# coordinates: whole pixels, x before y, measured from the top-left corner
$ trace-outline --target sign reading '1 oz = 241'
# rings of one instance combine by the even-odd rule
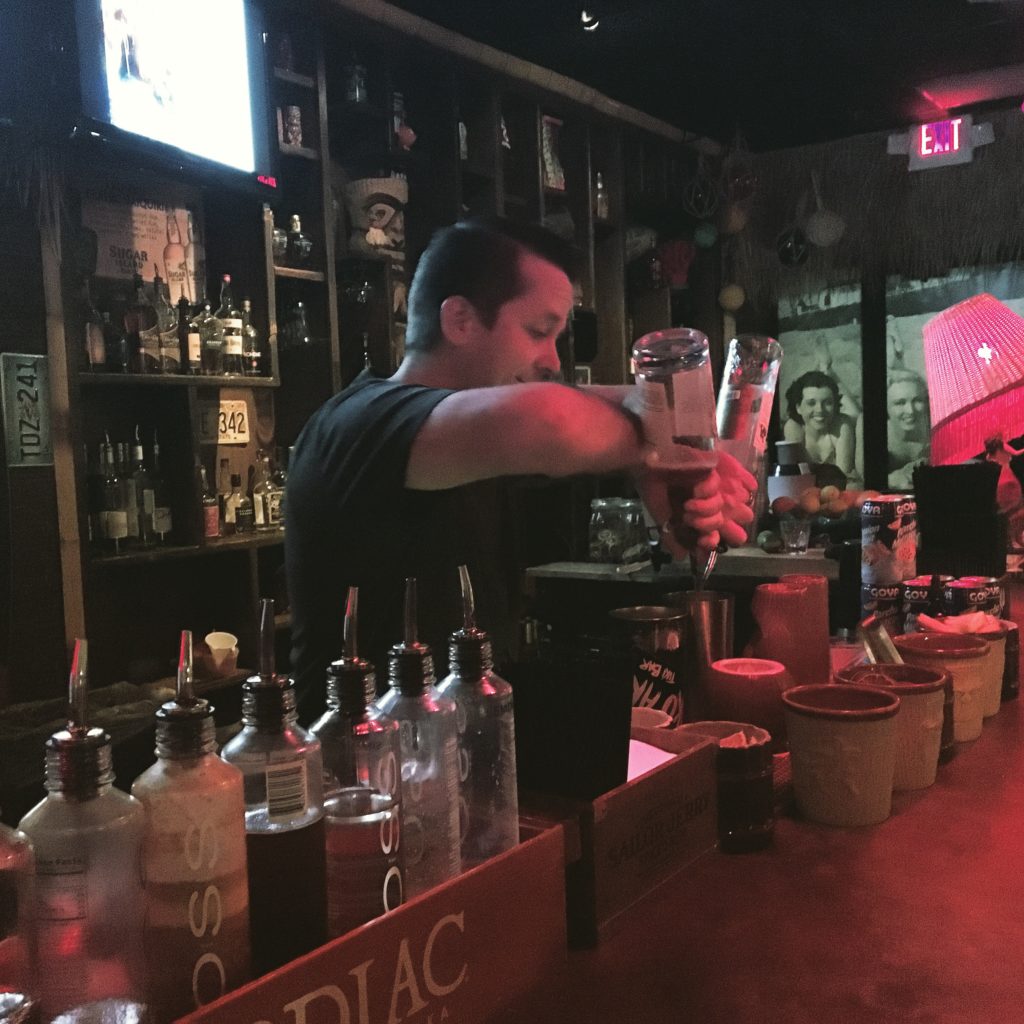
[[[3,430],[6,441],[6,463],[8,468],[53,465],[53,456],[50,421],[51,415],[47,361],[44,355],[33,354],[1,353],[0,358],[0,403],[2,407]]]
[[[225,400],[199,402],[199,436],[201,444],[246,444],[249,440],[249,415],[246,400]]]

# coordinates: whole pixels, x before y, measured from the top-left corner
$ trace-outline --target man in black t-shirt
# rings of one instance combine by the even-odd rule
[[[631,470],[654,521],[665,524],[664,541],[677,554],[684,553],[675,536],[686,526],[699,532],[704,547],[745,541],[753,478],[726,455],[681,510],[668,502],[669,477],[645,473],[645,449],[636,420],[623,406],[629,387],[575,388],[550,382],[560,370],[556,346],[572,308],[575,255],[570,246],[540,227],[493,221],[467,221],[439,231],[421,258],[410,292],[405,359],[387,381],[365,373],[316,412],[301,433],[288,472],[286,560],[293,626],[293,660],[303,721],[322,710],[325,667],[341,654],[342,620],[347,587],[360,586],[359,653],[373,661],[383,682],[388,646],[402,639],[403,586],[407,575],[419,579],[419,634],[443,665],[447,635],[460,624],[457,565],[467,563],[477,596],[477,620],[495,640],[496,664],[509,652],[516,628],[517,567],[511,554],[502,478],[540,474],[552,477]]]

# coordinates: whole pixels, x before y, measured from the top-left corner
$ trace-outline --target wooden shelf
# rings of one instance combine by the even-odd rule
[[[150,387],[192,387],[203,388],[248,387],[259,388],[280,386],[280,381],[272,377],[224,376],[205,375],[86,373],[81,373],[78,378],[82,386],[119,387],[137,386]]]
[[[289,145],[283,143],[279,143],[279,150],[282,155],[316,161],[320,160],[320,151],[309,147]]]
[[[117,555],[94,555],[91,560],[94,566],[150,564],[156,562],[195,557],[208,554],[255,549],[283,544],[284,529],[259,533],[249,533],[207,540],[202,544],[157,546],[152,548],[129,550]]]
[[[276,277],[315,282],[324,282],[326,279],[325,274],[321,271],[303,269],[274,265],[274,273]]]
[[[280,82],[299,87],[312,91],[316,89],[316,80],[311,76],[305,75],[297,72],[276,67],[273,67],[273,78]]]

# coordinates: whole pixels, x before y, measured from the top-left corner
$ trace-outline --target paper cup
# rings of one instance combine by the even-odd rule
[[[988,652],[986,641],[968,635],[936,632],[920,632],[893,637],[893,642],[905,662],[949,673],[952,679],[954,696],[953,715],[954,738],[958,743],[974,740],[981,734],[983,722],[982,688],[984,681],[982,666]]]
[[[910,665],[880,664],[855,666],[836,674],[836,681],[842,684],[857,684],[889,688],[900,697],[901,704],[896,720],[897,741],[893,785],[895,791],[922,789],[932,785],[936,778],[941,738],[947,674],[931,669]]]
[[[631,711],[631,730],[666,729],[672,727],[672,718],[670,714],[658,709],[647,707],[634,707]]]
[[[861,826],[879,823],[890,815],[896,751],[896,717],[901,701],[890,689],[857,685],[815,685],[794,687],[783,694],[790,749],[794,794],[802,814],[811,821],[833,826]]]
[[[1000,710],[1002,699],[1002,691],[1005,662],[1007,630],[1000,622],[1000,629],[970,634],[982,639],[988,644],[988,650],[981,667],[983,677],[982,688],[982,711],[984,719],[992,717]]]

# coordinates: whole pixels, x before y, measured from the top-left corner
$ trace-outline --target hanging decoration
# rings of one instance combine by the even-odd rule
[[[728,313],[733,313],[740,309],[746,301],[746,297],[744,289],[738,283],[728,283],[719,291],[718,301],[721,308]]]
[[[712,216],[720,205],[720,185],[706,170],[703,155],[698,158],[697,170],[693,178],[683,187],[682,204],[685,211],[699,220],[704,220]]]
[[[805,221],[805,229],[808,240],[817,247],[826,248],[833,246],[842,238],[846,228],[845,221],[836,213],[825,208],[821,196],[820,179],[817,169],[810,172],[816,208]]]
[[[793,226],[782,231],[776,241],[776,249],[779,261],[785,266],[790,267],[800,266],[807,261],[809,253],[809,243],[804,231],[798,227]]]
[[[695,226],[693,233],[693,242],[698,248],[705,249],[709,249],[714,246],[718,238],[718,230],[713,224],[707,221],[703,221]]]

